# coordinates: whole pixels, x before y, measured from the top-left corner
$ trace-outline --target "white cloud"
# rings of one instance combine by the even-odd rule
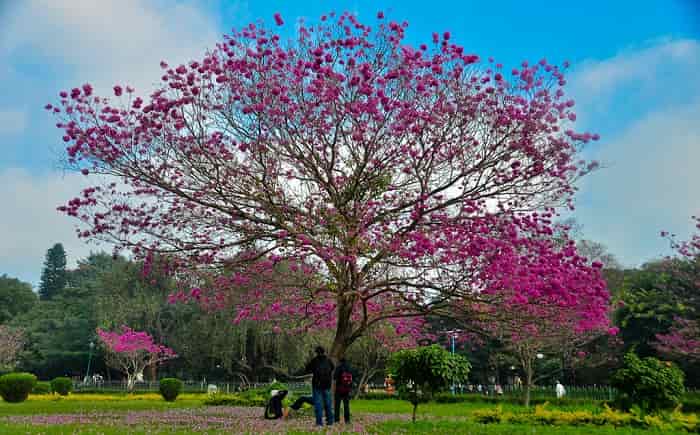
[[[588,126],[602,114],[608,112],[615,117],[637,110],[643,110],[669,101],[673,104],[700,94],[700,83],[697,79],[700,68],[700,41],[689,39],[658,39],[638,48],[627,49],[608,59],[592,59],[584,61],[573,70],[569,78],[570,83],[569,92],[577,102],[578,125]]]
[[[613,140],[602,149],[599,157],[607,162],[608,167],[589,177],[583,188],[592,196],[591,204],[578,209],[584,220],[585,228],[596,234],[599,240],[604,241],[628,263],[635,263],[638,258],[647,259],[662,253],[645,251],[663,244],[658,235],[660,230],[670,230],[686,236],[692,227],[690,217],[700,212],[700,197],[696,188],[700,185],[700,113],[700,100],[689,106],[657,112],[632,124],[617,138]],[[646,241],[656,239],[651,244]]]
[[[659,69],[669,65],[697,65],[700,61],[700,42],[693,40],[684,39],[682,40],[662,40],[642,49],[624,51],[611,58],[600,61],[592,60],[583,63],[575,74],[573,80],[576,86],[592,98],[611,92],[617,87],[631,81],[656,82],[666,85],[663,78],[658,76]]]
[[[700,105],[700,83],[696,80],[700,67],[700,40],[685,40],[659,39],[639,48],[626,50],[610,58],[585,61],[570,74],[571,92],[577,102],[578,126],[595,130],[602,126],[603,140],[585,153],[587,157],[601,161],[605,168],[583,179],[575,215],[584,226],[586,237],[602,242],[626,265],[635,266],[670,252],[667,242],[658,235],[661,230],[668,230],[686,238],[692,229],[690,216],[700,212],[700,196],[696,193],[700,181]]]
[[[0,109],[0,135],[11,134],[17,134],[22,132],[25,130],[27,123],[27,116],[25,111],[21,110],[14,110],[10,109],[8,110]]]
[[[61,72],[67,67],[72,70],[73,80],[79,80],[76,84],[90,82],[99,89],[109,88],[116,83],[133,85],[139,90],[148,90],[159,81],[160,76],[158,63],[162,59],[174,64],[184,62],[194,57],[201,57],[207,48],[213,48],[220,37],[217,21],[195,3],[137,0],[25,0],[6,10],[3,22],[3,38],[0,42],[0,52],[6,57],[40,55],[50,63],[59,65]]]
[[[75,233],[75,225],[77,221],[59,213],[55,208],[75,197],[86,184],[85,177],[72,173],[65,175],[53,173],[43,176],[34,176],[24,169],[11,168],[0,171],[0,203],[4,204],[3,211],[0,215],[0,274],[5,273],[36,284],[40,274],[46,250],[57,242],[62,243],[67,251],[70,267],[75,266],[75,261],[88,255],[91,250],[96,251],[99,247],[78,239]]]

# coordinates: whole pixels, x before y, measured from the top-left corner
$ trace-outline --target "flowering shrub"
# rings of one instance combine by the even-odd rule
[[[641,415],[614,410],[604,404],[602,412],[549,410],[545,404],[535,406],[534,412],[513,412],[503,411],[501,407],[475,410],[471,415],[475,422],[486,424],[493,424],[502,423],[532,425],[563,426],[571,426],[588,425],[622,427],[640,427],[659,430],[686,430],[691,433],[700,430],[697,414],[684,414],[677,409],[670,413],[650,415]]]
[[[673,408],[680,404],[684,391],[684,374],[676,365],[670,362],[661,361],[652,357],[641,359],[635,354],[630,352],[624,356],[624,367],[616,372],[612,379],[612,385],[618,389],[617,403],[622,407],[628,409],[633,406],[637,406],[646,411]]]
[[[15,403],[22,402],[27,399],[28,396],[36,384],[37,380],[35,375],[28,373],[12,373],[0,376],[0,396],[7,402]]]

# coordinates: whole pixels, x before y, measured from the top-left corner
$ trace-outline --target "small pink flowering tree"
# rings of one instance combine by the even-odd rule
[[[652,344],[658,352],[676,361],[691,362],[696,362],[700,361],[700,327],[697,321],[680,318],[676,318],[673,325],[666,334],[656,334],[656,342]]]
[[[119,332],[104,331],[98,328],[97,333],[106,351],[106,361],[109,366],[123,372],[127,379],[127,387],[129,391],[133,391],[138,375],[143,373],[146,367],[155,366],[167,360],[172,359],[177,356],[173,350],[163,345],[157,344],[147,332],[135,331],[124,325]]]
[[[589,265],[586,259],[577,255],[573,249],[573,242],[566,242],[562,251],[550,250],[551,241],[545,238],[528,243],[528,248],[540,246],[540,250],[534,254],[531,250],[523,251],[521,256],[510,260],[508,266],[499,264],[489,284],[479,296],[479,301],[464,305],[456,304],[455,311],[464,310],[459,316],[469,328],[492,337],[504,345],[519,361],[524,374],[525,404],[529,406],[530,390],[535,381],[535,364],[539,353],[569,358],[583,346],[603,334],[616,334],[616,329],[610,327],[609,310],[609,296],[601,275],[602,264],[595,262]],[[523,287],[529,288],[529,292],[521,291]],[[562,288],[567,291],[557,291]]]
[[[687,309],[683,317],[676,317],[672,326],[666,333],[656,335],[656,340],[653,344],[654,348],[660,353],[678,361],[689,362],[695,362],[700,360],[700,326],[697,319],[700,314],[700,297],[697,290],[700,286],[700,217],[692,216],[697,232],[687,241],[678,241],[674,235],[662,231],[662,236],[667,237],[681,258],[668,258],[664,264],[664,271],[668,273],[671,278],[667,284],[675,297],[680,298]]]
[[[574,101],[564,95],[566,64],[561,67],[543,60],[505,72],[502,65],[481,60],[453,41],[449,32],[433,34],[431,42],[414,47],[404,41],[407,23],[387,20],[380,12],[375,26],[364,25],[352,13],[324,16],[315,24],[298,23],[296,36],[288,42],[259,22],[235,31],[200,59],[172,67],[162,61],[162,86],[149,96],[137,96],[131,87],[114,86],[114,100],[95,96],[90,84],[61,92],[59,104],[45,107],[57,115],[70,166],[101,181],[58,209],[83,223],[78,236],[111,242],[147,259],[156,254],[169,259],[173,269],[206,274],[217,278],[192,285],[198,291],[182,290],[185,297],[193,296],[211,306],[234,306],[239,319],[297,318],[312,327],[330,327],[334,334],[330,355],[337,359],[375,324],[444,310],[455,300],[471,300],[524,251],[552,251],[532,240],[549,232],[555,205],[570,204],[574,181],[596,166],[580,159],[579,150],[598,135],[572,131]],[[307,278],[281,285],[251,285],[283,261]],[[565,255],[545,271],[554,274],[567,262]],[[530,286],[519,286],[524,298],[530,296]],[[564,296],[569,290],[561,286],[551,290]],[[278,14],[274,24],[285,25]]]
[[[16,365],[18,356],[24,345],[25,341],[25,336],[22,330],[14,328],[4,325],[0,325],[0,369],[13,369]]]

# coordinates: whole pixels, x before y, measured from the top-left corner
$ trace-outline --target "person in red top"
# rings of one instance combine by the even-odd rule
[[[344,421],[346,424],[350,423],[350,412],[349,403],[353,385],[353,380],[351,368],[346,360],[343,357],[340,361],[339,366],[336,368],[334,376],[336,384],[334,399],[335,408],[334,411],[336,422],[340,422],[340,408],[341,402],[343,403],[344,413]]]

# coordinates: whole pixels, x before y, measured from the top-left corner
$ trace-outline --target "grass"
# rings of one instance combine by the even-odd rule
[[[22,403],[8,403],[0,400],[0,417],[15,415],[58,414],[71,413],[84,413],[106,411],[116,411],[121,412],[141,410],[160,410],[203,407],[202,401],[205,395],[185,395],[185,397],[179,398],[174,402],[166,402],[158,395],[154,394],[150,397],[143,395],[131,397],[127,395],[113,395],[109,396],[99,395],[92,395],[84,396],[77,393],[64,398],[56,399],[56,396],[30,396],[28,400]]]
[[[99,434],[112,435],[139,434],[192,433],[195,429],[204,430],[209,434],[228,433],[276,433],[290,429],[290,433],[314,433],[309,418],[271,424],[262,420],[262,409],[256,408],[204,407],[202,401],[206,396],[202,394],[183,394],[174,402],[165,402],[157,394],[121,395],[95,395],[73,394],[65,398],[53,396],[31,396],[25,403],[13,404],[0,401],[0,434]],[[508,434],[617,435],[654,434],[663,432],[636,428],[615,428],[604,426],[537,426],[506,424],[478,424],[470,419],[470,414],[477,409],[491,409],[496,405],[474,402],[421,404],[418,408],[418,422],[414,424],[406,421],[411,412],[411,404],[397,400],[353,400],[351,404],[352,412],[361,422],[350,428],[338,427],[332,433],[354,433],[359,430],[375,433],[407,433],[494,434]],[[596,411],[597,405],[576,405],[551,403],[551,409]],[[516,404],[502,403],[502,411],[524,412],[525,408]],[[228,425],[240,417],[241,423],[233,423],[234,427],[216,426],[218,419],[228,419]],[[78,415],[89,419],[81,424],[63,418]],[[47,415],[47,423],[37,425],[27,421]],[[662,433],[687,434],[682,431],[678,432],[666,431]]]
[[[487,425],[464,421],[434,420],[418,421],[414,424],[409,422],[388,422],[380,424],[376,427],[379,433],[396,434],[432,433],[451,434],[469,434],[502,435],[521,434],[536,435],[540,434],[555,435],[586,435],[590,434],[601,435],[629,435],[670,434],[687,434],[687,432],[655,431],[642,429],[582,426],[534,426],[503,424],[493,424]]]

